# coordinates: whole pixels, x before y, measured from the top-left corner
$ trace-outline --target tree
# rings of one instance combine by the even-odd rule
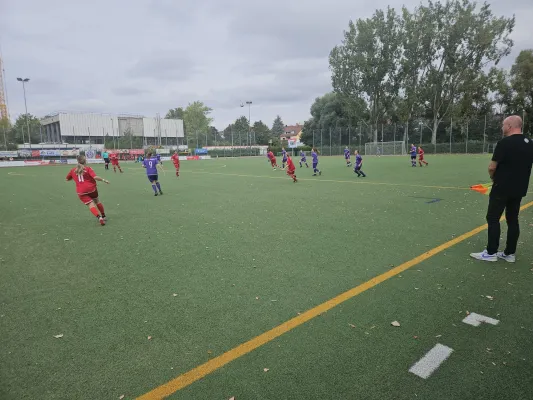
[[[177,107],[179,108],[170,109],[167,113],[165,117],[165,119],[177,119],[184,120],[185,111],[184,110],[182,107]]]
[[[366,103],[360,98],[347,98],[340,93],[330,92],[321,97],[316,98],[310,109],[311,119],[305,122],[302,132],[301,142],[311,145],[313,144],[320,145],[320,131],[327,132],[331,130],[341,128],[356,127],[358,122],[362,119],[367,117]],[[339,140],[339,135],[335,134],[331,144],[340,145]],[[346,134],[350,132],[345,130]]]
[[[285,126],[280,116],[278,114],[273,123],[271,131],[272,135],[273,136],[279,138],[285,132],[284,128]]]
[[[383,120],[388,109],[390,109],[398,93],[400,73],[398,62],[401,52],[401,25],[395,10],[389,7],[386,11],[377,10],[371,18],[354,22],[350,20],[348,31],[344,31],[344,38],[341,45],[335,47],[331,52],[329,58],[330,69],[332,73],[332,83],[334,91],[354,99],[362,98],[367,102],[374,140],[377,143],[377,127],[379,122]]]
[[[40,120],[36,117],[30,114],[21,114],[16,120],[14,125],[12,129],[12,136],[14,141],[19,144],[28,143],[29,139],[28,134],[28,124],[29,124],[31,143],[34,144],[41,142],[40,136],[41,132],[41,127]]]
[[[237,119],[233,125],[233,133],[235,140],[236,144],[238,140],[238,146],[246,146],[250,144],[250,139],[249,137],[250,129],[247,117],[243,116]]]
[[[512,102],[514,103],[514,112],[519,113],[525,113],[525,120],[524,132],[531,132],[533,121],[533,50],[525,50],[521,51],[511,69],[510,77],[512,90],[514,91],[515,97]]]
[[[189,104],[184,111],[183,116],[184,124],[187,130],[186,135],[187,143],[192,142],[198,144],[199,137],[204,136],[209,130],[210,124],[212,123],[213,119],[208,116],[211,112],[213,110],[200,101],[196,101]]]
[[[255,143],[261,145],[268,145],[270,140],[272,139],[272,135],[271,131],[266,124],[265,124],[261,121],[256,121],[253,126],[252,129],[255,136]]]
[[[496,17],[491,13],[490,6],[485,2],[477,12],[477,4],[468,0],[455,1],[447,0],[444,4],[438,1],[434,3],[429,2],[427,6],[421,5],[417,11],[420,28],[429,42],[432,56],[429,63],[424,66],[427,70],[426,77],[423,82],[424,91],[423,95],[427,112],[427,116],[432,122],[432,137],[431,142],[435,145],[438,126],[453,108],[454,103],[467,80],[478,76],[484,68],[491,64],[497,64],[504,56],[508,55],[513,43],[509,36],[514,26],[515,18]]]
[[[7,150],[12,148],[15,144],[13,138],[12,127],[10,121],[6,118],[2,118],[0,121],[0,149]]]
[[[509,106],[511,105],[513,97],[513,92],[511,86],[509,73],[505,70],[494,67],[489,71],[488,77],[489,79],[490,89],[493,93],[493,102],[497,107],[497,112],[502,115],[506,113]]]
[[[428,19],[430,15],[420,10],[416,10],[412,14],[406,7],[402,7],[401,32],[403,50],[400,60],[400,89],[391,113],[393,118],[404,123],[405,125],[403,137],[404,142],[406,141],[409,133],[409,123],[414,114],[421,114],[420,100],[423,82],[425,81],[429,66],[431,62],[432,52],[431,40],[428,38],[432,35],[420,28],[428,25]]]

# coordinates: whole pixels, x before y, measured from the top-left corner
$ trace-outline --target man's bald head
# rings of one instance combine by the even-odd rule
[[[522,121],[521,117],[516,115],[513,115],[508,117],[503,121],[503,125],[502,128],[504,136],[509,136],[515,134],[521,134],[522,132]]]

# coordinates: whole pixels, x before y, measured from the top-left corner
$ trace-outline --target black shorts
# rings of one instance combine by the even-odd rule
[[[105,164],[109,164],[110,162],[109,158],[104,158],[104,160]]]
[[[411,155],[411,160],[416,160],[416,155],[412,156],[414,155]]]
[[[157,174],[155,175],[149,175],[147,176],[150,182],[158,181],[158,176]]]

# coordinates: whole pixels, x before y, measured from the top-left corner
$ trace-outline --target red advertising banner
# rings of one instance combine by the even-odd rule
[[[31,155],[33,157],[40,157],[40,150],[32,150]]]
[[[186,160],[198,160],[201,158],[198,156],[188,156],[187,155]]]

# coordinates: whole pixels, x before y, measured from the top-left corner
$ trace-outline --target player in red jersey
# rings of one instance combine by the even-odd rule
[[[119,164],[118,154],[116,153],[112,153],[110,156],[112,166],[115,173],[116,173],[117,166],[121,174],[123,172]]]
[[[424,165],[428,166],[428,161],[427,163],[424,159],[424,149],[423,151],[422,147],[418,147],[419,161],[419,166],[422,167],[422,164],[426,164]]]
[[[91,212],[99,221],[101,225],[105,225],[106,217],[103,205],[98,198],[98,193],[96,181],[101,181],[109,185],[109,181],[98,176],[91,167],[86,166],[86,157],[82,155],[77,156],[78,165],[69,172],[66,177],[66,181],[74,180],[76,187],[76,191],[81,201],[88,206]]]
[[[176,176],[179,177],[180,162],[178,152],[176,151],[174,151],[173,156],[172,154],[171,159],[175,167],[176,171]]]
[[[294,183],[298,182],[295,174],[295,166],[289,154],[287,154],[287,175],[291,177],[292,178]]]
[[[271,163],[272,168],[275,170],[277,166],[276,159],[274,154],[270,149],[267,154],[267,156],[269,159]]]

